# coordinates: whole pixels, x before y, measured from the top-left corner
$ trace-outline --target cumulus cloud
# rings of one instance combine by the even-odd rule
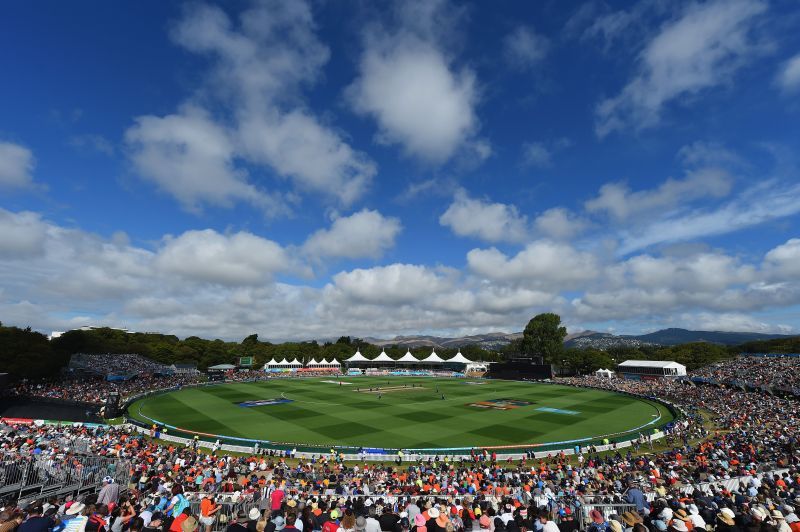
[[[131,159],[140,175],[153,182],[161,189],[172,195],[188,210],[197,210],[204,204],[231,206],[235,200],[243,200],[254,204],[276,208],[279,204],[247,182],[247,173],[234,166],[235,149],[228,131],[214,122],[204,110],[187,105],[179,113],[162,117],[152,116],[142,116],[137,118],[134,125],[126,131],[125,136]]]
[[[510,65],[519,69],[527,69],[538,65],[546,56],[550,47],[549,39],[536,33],[532,28],[525,26],[518,26],[510,33],[505,37],[503,43],[505,56]]]
[[[519,242],[524,240],[528,237],[529,231],[526,217],[518,212],[516,206],[499,203],[494,203],[480,199],[471,198],[465,191],[460,190],[446,211],[440,216],[439,221],[441,225],[448,227],[458,236],[478,238],[490,242]]]
[[[333,282],[325,288],[333,298],[343,298],[350,302],[355,303],[390,305],[417,304],[449,289],[452,285],[447,278],[424,266],[408,264],[393,264],[386,266],[376,267],[368,269],[357,269],[347,272],[341,272],[333,276]]]
[[[37,213],[24,211],[17,213],[5,210],[0,208],[0,257],[8,258],[13,260],[24,259],[40,255],[44,252],[44,247],[47,227]]]
[[[798,53],[783,64],[780,69],[776,78],[777,85],[787,92],[793,92],[800,89],[800,53]]]
[[[529,286],[547,287],[552,290],[556,288],[579,289],[584,283],[598,276],[599,261],[591,253],[580,251],[566,244],[545,240],[539,240],[526,245],[524,249],[511,258],[496,248],[482,249],[474,249],[468,252],[467,257],[468,266],[473,273],[487,279],[508,282],[525,282]]]
[[[739,69],[762,51],[762,47],[753,36],[756,21],[767,9],[767,3],[761,0],[715,0],[711,2],[690,4],[677,19],[667,22],[649,42],[639,56],[636,74],[618,95],[602,101],[596,109],[596,134],[602,137],[616,130],[649,128],[658,124],[665,105],[681,97],[693,96],[706,89],[728,82]]]
[[[546,239],[535,240],[514,253],[490,247],[470,250],[463,270],[434,265],[398,263],[339,271],[322,287],[307,284],[302,257],[308,257],[306,246],[319,246],[318,255],[342,253],[337,247],[325,248],[333,239],[360,245],[359,238],[375,240],[361,252],[387,248],[390,230],[378,238],[363,230],[363,225],[392,227],[391,219],[367,209],[339,219],[300,246],[283,245],[249,232],[221,233],[210,228],[161,237],[144,246],[119,233],[106,237],[50,222],[37,213],[0,210],[0,314],[12,317],[14,323],[58,330],[88,324],[106,324],[185,335],[239,339],[255,331],[265,338],[286,339],[326,338],[343,334],[390,336],[409,333],[460,334],[522,327],[532,314],[555,310],[570,324],[588,324],[617,320],[620,327],[641,326],[643,316],[649,324],[713,323],[717,316],[718,328],[781,329],[757,315],[800,304],[800,238],[778,244],[761,257],[740,256],[699,246],[663,248],[660,253],[640,253],[621,259],[599,247],[586,248]]]
[[[310,235],[303,246],[304,251],[309,255],[316,258],[380,258],[385,252],[393,247],[397,236],[401,232],[402,226],[399,219],[392,217],[386,217],[375,210],[364,209],[351,215],[335,219],[329,229],[321,229]]]
[[[587,221],[564,208],[557,207],[549,209],[537,216],[534,222],[534,227],[539,234],[558,240],[565,240],[573,238],[589,226]]]
[[[234,285],[262,283],[276,273],[288,269],[290,262],[285,250],[277,243],[246,232],[240,232],[229,235],[224,235],[210,229],[198,231],[188,231],[175,238],[168,237],[163,248],[159,250],[155,263],[160,270],[195,281]]]
[[[186,206],[195,209],[202,203],[229,205],[235,200],[252,202],[271,214],[279,213],[284,203],[275,199],[277,193],[260,191],[239,163],[245,161],[271,170],[276,177],[289,180],[298,191],[318,193],[343,205],[349,205],[364,193],[377,171],[373,162],[364,154],[352,148],[338,131],[318,119],[302,101],[302,89],[316,81],[331,53],[316,36],[312,10],[306,2],[266,1],[242,12],[237,24],[219,7],[203,5],[188,8],[172,30],[172,40],[189,51],[209,57],[212,65],[208,80],[197,97],[177,114],[162,117],[150,116],[140,117],[126,135],[133,161],[142,176],[155,182]],[[216,118],[201,110],[196,102],[209,97],[223,104],[224,117]],[[192,149],[212,139],[216,147],[209,151]],[[183,126],[195,121],[199,132],[192,136]],[[172,165],[151,164],[151,159],[164,159],[172,160]],[[197,167],[206,169],[198,174],[190,170]],[[212,189],[224,189],[220,196]],[[162,132],[170,126],[172,134]]]
[[[443,21],[437,32],[444,32],[448,15],[445,2],[432,2],[421,12],[424,2],[409,2],[401,7],[397,15],[399,27],[395,30],[384,28],[371,28],[365,38],[365,46],[358,68],[358,77],[347,90],[348,99],[356,112],[374,119],[378,127],[377,141],[386,144],[399,144],[408,155],[433,164],[441,164],[448,160],[460,149],[474,147],[470,142],[479,125],[475,111],[478,97],[474,72],[468,68],[456,68],[447,53],[435,28],[436,21]]]
[[[0,142],[0,188],[4,188],[9,189],[30,187],[33,183],[33,178],[32,173],[35,166],[35,160],[30,149],[20,145],[8,142]]]
[[[800,238],[792,238],[783,244],[771,249],[765,256],[765,267],[773,278],[782,279],[800,279]]]

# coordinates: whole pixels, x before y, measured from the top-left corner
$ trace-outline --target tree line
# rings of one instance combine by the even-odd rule
[[[68,363],[73,353],[136,353],[164,364],[183,363],[195,364],[201,370],[216,364],[238,362],[239,357],[253,357],[255,366],[260,366],[273,358],[279,361],[285,358],[290,361],[296,358],[302,362],[335,358],[341,362],[354,354],[357,348],[367,359],[373,359],[383,350],[394,360],[406,354],[407,347],[394,345],[383,348],[368,343],[361,339],[344,336],[335,341],[320,343],[316,341],[274,343],[261,341],[255,333],[238,342],[202,338],[195,336],[181,339],[176,336],[156,333],[133,333],[107,328],[69,331],[51,341],[44,335],[27,328],[3,326],[0,322],[0,373],[7,372],[14,378],[40,378],[55,377]],[[800,337],[784,338],[729,347],[707,343],[691,343],[672,346],[612,347],[605,350],[590,348],[564,348],[565,330],[557,314],[545,313],[532,318],[523,332],[523,337],[495,351],[485,349],[475,345],[462,347],[460,352],[470,360],[495,362],[516,356],[542,357],[543,361],[557,366],[565,374],[586,374],[601,368],[614,369],[617,364],[630,359],[657,360],[673,360],[685,365],[691,370],[746,352],[800,352]],[[430,355],[431,347],[410,348],[413,355],[420,359]],[[442,348],[436,351],[444,360],[453,357],[458,350]]]

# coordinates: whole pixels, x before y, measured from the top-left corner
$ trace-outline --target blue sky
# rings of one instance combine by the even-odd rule
[[[535,312],[558,311],[572,332],[587,328],[633,333],[667,327],[796,332],[800,326],[800,186],[798,152],[800,119],[800,9],[791,1],[595,2],[450,3],[440,2],[272,2],[176,3],[146,1],[115,8],[105,3],[26,2],[4,6],[0,50],[0,321],[50,331],[91,324],[237,339],[253,332],[271,339],[325,338],[345,334],[388,337],[416,333],[457,334],[520,329]]]

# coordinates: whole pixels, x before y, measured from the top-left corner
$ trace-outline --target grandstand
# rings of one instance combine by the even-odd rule
[[[13,512],[33,501],[54,498],[57,513],[66,519],[64,501],[86,501],[87,517],[97,510],[90,504],[114,491],[111,502],[123,503],[131,489],[139,495],[131,511],[137,516],[147,516],[152,494],[183,492],[191,514],[200,517],[202,493],[215,493],[222,517],[212,519],[211,532],[224,531],[232,521],[250,522],[250,510],[275,504],[282,521],[290,513],[312,506],[368,518],[408,515],[429,506],[452,522],[469,532],[486,531],[484,516],[527,528],[532,515],[566,531],[583,530],[624,530],[640,522],[639,532],[685,532],[683,523],[694,520],[693,532],[709,530],[711,522],[727,532],[726,523],[741,522],[743,530],[774,531],[799,522],[796,509],[800,500],[800,403],[794,396],[778,397],[771,393],[776,387],[793,385],[798,357],[778,357],[774,366],[764,357],[739,357],[690,373],[687,379],[627,380],[614,376],[555,379],[579,389],[594,388],[670,400],[684,415],[670,426],[659,448],[644,434],[623,449],[615,444],[583,448],[579,443],[558,453],[502,454],[502,450],[474,449],[467,454],[449,457],[398,455],[391,469],[385,463],[363,464],[369,450],[346,456],[336,450],[311,457],[290,449],[263,449],[231,446],[218,442],[187,439],[163,432],[162,428],[45,423],[22,419],[0,419],[0,497]],[[155,389],[178,385],[188,376],[171,375],[158,378],[105,383],[111,386],[133,389],[137,381]],[[35,388],[41,394],[66,394],[82,388],[65,383],[53,383]],[[246,371],[247,378],[289,378],[300,373],[268,374],[262,371]],[[119,487],[118,491],[105,489],[110,476]],[[747,389],[728,387],[730,382],[747,382]],[[222,450],[237,451],[235,456],[221,457]],[[436,420],[436,404],[430,405],[431,420]],[[409,423],[408,431],[428,418]],[[305,525],[312,531],[317,523],[311,519]],[[205,479],[199,491],[194,478]],[[359,460],[359,469],[344,461]],[[720,430],[708,431],[707,420]],[[342,428],[353,425],[341,419]]]
[[[149,375],[168,375],[174,372],[169,366],[161,364],[137,354],[96,354],[78,353],[72,355],[67,370],[75,373],[94,374],[102,377],[110,381],[124,381],[138,376]]]

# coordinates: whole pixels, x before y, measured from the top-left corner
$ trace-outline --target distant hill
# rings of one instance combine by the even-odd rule
[[[483,334],[451,338],[446,337],[426,336],[398,336],[389,340],[385,340],[373,338],[363,338],[365,342],[382,347],[394,346],[395,345],[408,348],[426,347],[439,348],[457,348],[474,345],[489,350],[495,350],[507,345],[512,341],[522,337],[522,333],[513,333],[491,332]]]
[[[669,328],[650,333],[632,337],[642,341],[663,345],[674,345],[693,342],[706,342],[724,345],[738,345],[747,342],[791,337],[791,335],[757,333],[751,332],[698,331],[694,331],[677,328]]]
[[[740,345],[748,342],[790,338],[792,335],[769,334],[748,332],[694,331],[676,328],[669,328],[642,335],[617,335],[588,330],[568,335],[565,339],[565,347],[605,349],[612,347],[622,347],[667,346],[698,342],[706,342],[723,345]],[[496,350],[522,337],[522,333],[489,332],[490,333],[452,338],[422,335],[408,336],[400,336],[387,340],[372,338],[364,338],[365,342],[382,347],[397,346],[409,348],[427,347],[436,348],[458,348],[473,345],[490,350]]]

